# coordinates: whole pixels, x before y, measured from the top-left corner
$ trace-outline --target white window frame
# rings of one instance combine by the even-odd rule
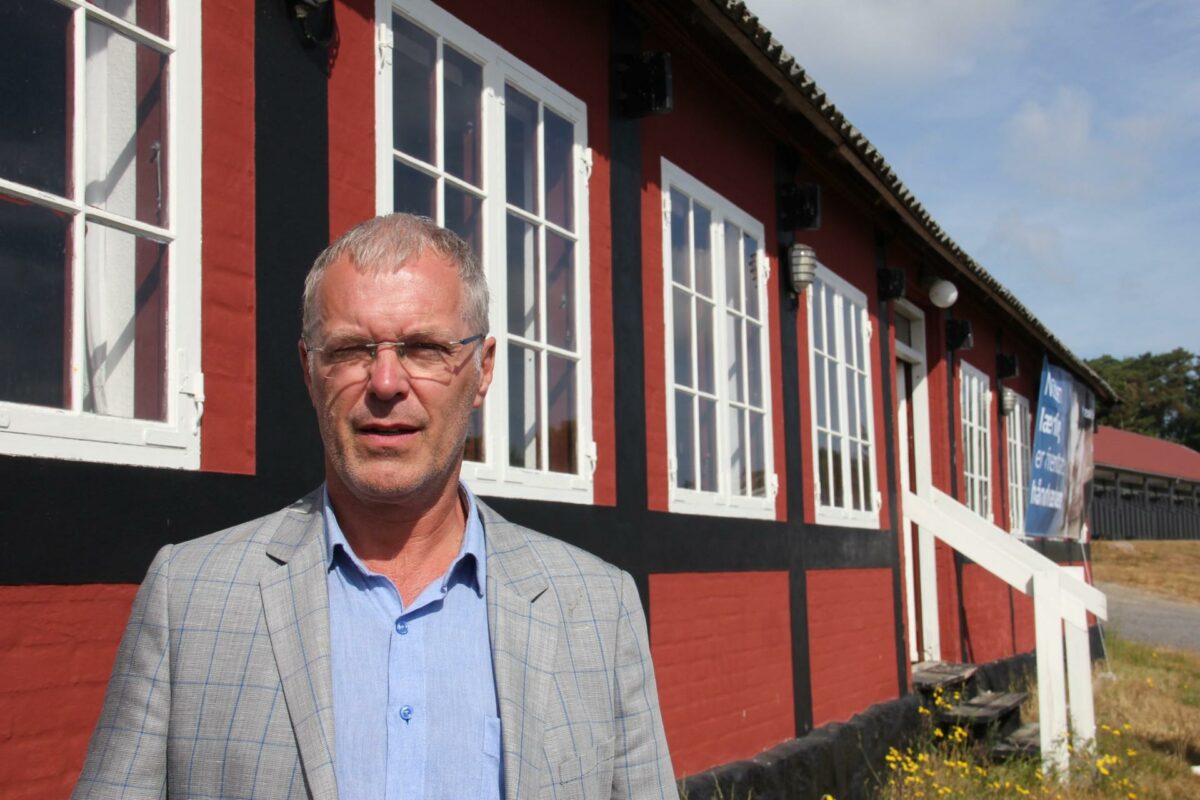
[[[962,443],[962,468],[964,504],[988,521],[994,521],[994,504],[992,478],[992,438],[991,413],[993,393],[988,375],[964,360],[959,365],[959,379],[960,427]]]
[[[62,196],[0,178],[0,192],[70,216],[71,328],[71,408],[61,409],[0,401],[0,454],[194,470],[200,467],[200,425],[204,407],[200,315],[201,279],[201,3],[190,0],[164,0],[169,29],[165,39],[83,0],[56,0],[72,12],[73,103],[71,110],[69,195]],[[85,226],[90,223],[167,245],[166,420],[157,421],[101,415],[83,410],[84,340]],[[167,84],[166,228],[86,204],[87,92],[86,21],[103,24],[127,39],[169,57],[163,74]]]
[[[714,516],[775,519],[775,499],[778,493],[778,477],[774,470],[769,294],[767,290],[770,266],[765,249],[764,225],[664,157],[661,161],[661,183],[663,210],[664,339],[668,461],[668,507],[670,511]],[[717,427],[717,491],[677,487],[676,470],[675,370],[674,365],[671,217],[670,197],[673,188],[711,211],[711,249],[713,256],[713,270],[715,391]],[[729,396],[728,382],[721,377],[728,362],[726,286],[724,276],[724,226],[727,221],[755,238],[758,244],[756,259],[758,303],[762,331],[759,354],[763,381],[762,392],[764,420],[764,496],[746,496],[735,493],[728,475],[728,456],[731,438],[727,414],[733,406],[748,407],[748,402],[736,401]],[[695,318],[693,317],[692,344],[696,346]],[[743,336],[742,347],[748,347],[748,337]]]
[[[597,453],[593,438],[590,321],[590,250],[588,181],[591,169],[591,152],[586,143],[587,109],[583,102],[457,18],[427,0],[376,0],[377,60],[376,98],[377,142],[376,165],[376,205],[379,214],[393,211],[394,162],[418,163],[394,149],[392,106],[392,12],[398,13],[482,66],[483,96],[481,104],[482,246],[480,254],[488,279],[491,300],[489,326],[496,343],[494,378],[483,407],[485,462],[463,461],[461,476],[481,495],[592,504]],[[573,196],[575,264],[574,291],[576,338],[576,474],[511,466],[508,455],[508,360],[506,223],[508,211],[505,194],[505,85],[513,86],[573,124]],[[540,419],[548,426],[545,367],[541,368]],[[438,165],[418,165],[429,174],[443,174]],[[556,349],[542,342],[538,349]],[[439,221],[442,201],[438,192]]]
[[[1007,416],[1005,425],[1007,442],[1007,471],[1009,499],[1009,513],[1010,531],[1023,536],[1030,471],[1032,423],[1029,399],[1006,388],[1011,393],[1014,401],[1011,413]]]
[[[813,499],[816,523],[835,526],[878,528],[882,497],[878,477],[878,442],[874,427],[874,389],[871,353],[875,327],[868,310],[866,294],[823,264],[818,263],[814,283],[806,291],[811,412],[810,417],[813,454]],[[820,474],[819,437],[822,431],[819,425],[816,371],[817,353],[813,304],[818,292],[818,282],[834,294],[834,330],[840,341],[837,356],[822,355],[836,364],[836,390],[838,394],[838,427],[834,430],[832,417],[826,435],[839,437],[846,442],[851,440],[847,383],[850,372],[862,373],[866,390],[858,399],[865,404],[866,431],[859,430],[858,441],[869,446],[869,456],[865,474],[870,476],[871,486],[862,492],[869,508],[853,509],[850,471],[851,458],[842,458],[842,482],[845,504],[841,506],[821,504],[821,490],[824,477]],[[845,357],[847,342],[846,312],[849,307],[857,317],[857,330],[862,338],[862,363],[856,366],[848,363]],[[829,394],[835,387],[826,381],[824,407],[831,410]]]

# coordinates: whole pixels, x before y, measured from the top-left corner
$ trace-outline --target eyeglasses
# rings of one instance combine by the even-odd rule
[[[363,375],[374,362],[379,350],[392,349],[410,377],[435,377],[453,368],[455,357],[464,347],[484,338],[485,334],[481,333],[456,341],[441,341],[420,337],[409,338],[391,342],[332,341],[318,348],[305,345],[307,352],[320,354],[320,359],[327,368],[345,375]]]

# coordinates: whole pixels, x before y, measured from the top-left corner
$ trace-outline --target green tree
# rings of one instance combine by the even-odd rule
[[[1178,348],[1169,352],[1155,354],[1149,353],[1122,359],[1107,355],[1088,361],[1089,365],[1110,384],[1121,398],[1122,402],[1101,407],[1099,415],[1099,423],[1172,441],[1200,450],[1200,357],[1184,348]]]

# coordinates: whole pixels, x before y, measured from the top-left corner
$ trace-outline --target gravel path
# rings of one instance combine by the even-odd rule
[[[1169,600],[1135,589],[1113,583],[1096,583],[1097,587],[1107,595],[1109,616],[1108,627],[1123,638],[1148,644],[1190,649],[1200,651],[1200,604]]]

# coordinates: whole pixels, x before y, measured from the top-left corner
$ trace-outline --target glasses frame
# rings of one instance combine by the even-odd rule
[[[373,342],[357,342],[352,346],[365,348],[369,358],[364,362],[328,363],[327,366],[331,368],[342,366],[359,366],[368,368],[374,364],[381,349],[392,349],[407,371],[413,373],[412,364],[407,358],[406,348],[414,344],[436,344],[448,347],[449,351],[442,354],[443,366],[450,368],[448,360],[457,354],[460,348],[484,339],[487,334],[482,332],[459,340],[448,341],[436,340],[422,340],[418,342],[412,342],[405,340]],[[327,352],[328,348],[324,346],[310,346],[306,341],[305,349],[308,354]],[[418,369],[415,374],[425,374]]]

